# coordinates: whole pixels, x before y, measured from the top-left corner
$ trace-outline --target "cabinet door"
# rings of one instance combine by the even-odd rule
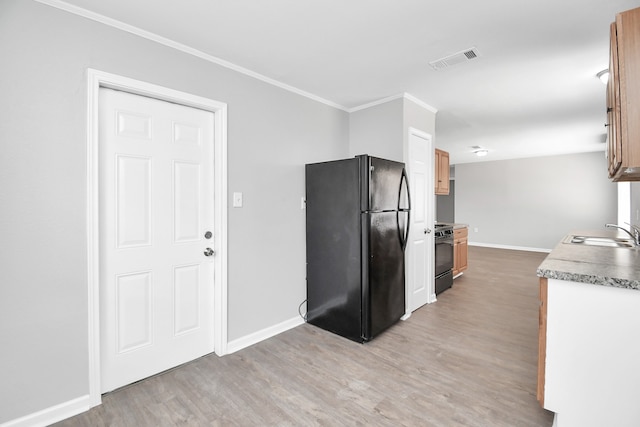
[[[610,59],[609,66],[610,74],[607,86],[607,120],[608,142],[608,162],[609,178],[613,177],[619,169],[621,165],[622,149],[622,139],[620,133],[620,89],[618,65],[618,52],[616,23],[612,23],[610,27]]]
[[[610,26],[610,73],[609,80],[611,84],[608,89],[607,94],[611,116],[608,113],[609,127],[608,133],[609,141],[608,153],[609,157],[609,176],[615,181],[640,181],[640,121],[636,119],[640,113],[640,81],[637,77],[640,73],[640,7],[616,14],[616,21]]]
[[[458,268],[459,272],[466,270],[468,265],[468,241],[466,237],[459,242],[458,246],[459,250],[458,257]]]
[[[438,149],[435,149],[435,194],[440,195],[449,195],[449,153]]]

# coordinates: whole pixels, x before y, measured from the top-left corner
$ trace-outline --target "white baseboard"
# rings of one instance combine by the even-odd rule
[[[87,395],[40,411],[23,417],[0,424],[0,427],[44,427],[71,417],[89,410],[91,407],[90,395]],[[304,320],[297,315],[296,317],[248,335],[230,342],[228,341],[226,354],[230,354],[303,324]]]
[[[468,242],[468,246],[486,247],[491,248],[504,249],[513,250],[526,251],[535,252],[550,253],[553,249],[527,247],[515,246],[495,244],[491,244],[475,242]]]
[[[45,409],[29,415],[0,424],[0,427],[43,427],[63,420],[89,410],[90,408],[90,396],[86,395]]]
[[[245,336],[227,343],[227,350],[226,354],[230,354],[269,338],[305,323],[301,317],[297,316],[296,317],[256,332]]]

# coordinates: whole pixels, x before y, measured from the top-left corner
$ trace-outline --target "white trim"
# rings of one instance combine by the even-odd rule
[[[399,99],[403,98],[405,94],[401,93],[403,94],[398,94],[390,96],[374,101],[355,107],[351,108],[347,110],[349,113],[353,113],[362,110],[380,105],[389,102]]]
[[[87,73],[88,86],[87,91],[87,202],[88,288],[89,393],[90,407],[101,404],[100,369],[99,283],[99,191],[98,168],[99,162],[98,151],[98,96],[101,86],[210,111],[214,113],[214,181],[214,200],[215,206],[214,247],[217,255],[214,259],[215,279],[214,295],[215,315],[215,332],[214,351],[220,356],[227,353],[227,182],[227,105],[213,100],[140,81],[88,68]]]
[[[432,106],[412,95],[407,93],[404,93],[404,98],[411,101],[416,104],[425,109],[426,109],[435,114],[438,112],[438,109]]]
[[[355,107],[348,109],[347,112],[351,113],[355,112],[380,105],[389,102],[399,99],[405,99],[409,100],[426,109],[436,114],[439,111],[435,108],[426,103],[420,100],[414,96],[407,93],[401,93],[374,101]]]
[[[61,0],[35,0],[36,2],[86,18],[149,40],[232,70],[272,85],[288,91],[349,113],[368,108],[401,98],[407,99],[436,114],[438,109],[408,93],[401,93],[355,107],[349,108],[311,93],[271,78],[238,65],[170,39],[123,22],[68,3]]]
[[[98,22],[141,37],[194,56],[215,64],[235,71],[296,94],[344,111],[349,111],[346,107],[295,87],[263,75],[209,54],[156,34],[122,22],[71,4],[60,0],[34,0],[37,2]]]
[[[87,258],[88,280],[88,331],[89,375],[89,386],[90,406],[93,407],[101,404],[100,382],[100,340],[99,311],[99,213],[98,142],[98,92],[100,84],[99,78],[93,74],[94,70],[88,69],[87,74],[88,85],[87,90],[87,187],[87,207],[86,211],[87,225]]]
[[[0,427],[44,427],[71,417],[86,411],[90,409],[90,399],[89,394],[81,397],[56,405],[20,418],[15,419],[1,424]]]
[[[293,318],[280,323],[229,342],[227,346],[227,354],[230,354],[255,344],[291,329],[301,325],[305,323],[301,317],[297,316]]]
[[[503,249],[523,251],[550,253],[553,249],[539,248],[527,247],[506,245],[485,243],[473,242],[468,242],[469,247],[470,246],[485,247],[490,248]]]
[[[632,222],[631,201],[631,189],[630,182],[617,182],[617,195],[618,199],[617,210],[617,224],[621,225],[626,223],[630,224],[634,222],[638,222],[637,216]],[[633,215],[634,217],[637,215]]]

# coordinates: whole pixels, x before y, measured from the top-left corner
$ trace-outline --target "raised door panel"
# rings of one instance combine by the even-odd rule
[[[412,270],[410,273],[412,276],[412,291],[414,295],[420,295],[425,292],[428,292],[427,285],[426,263],[423,261],[427,258],[425,240],[413,241],[412,244],[411,250],[412,256]],[[420,306],[427,302],[425,300]],[[419,307],[413,307],[414,310]]]
[[[200,165],[196,163],[182,162],[174,162],[174,185],[173,183],[174,193],[173,201],[174,209],[174,241],[177,243],[198,241],[200,239],[201,223],[201,191],[200,187],[201,179]]]
[[[458,246],[459,248],[459,252],[458,259],[459,257],[458,266],[458,271],[461,272],[467,269],[468,265],[468,242],[466,238],[462,240],[461,240]]]
[[[115,226],[117,238],[116,246],[120,249],[151,245],[151,225],[152,221],[151,198],[151,187],[152,159],[148,157],[140,157],[125,155],[116,155],[116,169],[115,201],[116,207]]]
[[[203,284],[200,265],[197,264],[174,267],[174,334],[177,335],[183,334],[196,329],[200,326],[200,308],[202,304],[200,300],[201,290]]]
[[[151,272],[138,272],[140,273],[120,275],[116,278],[116,287],[115,308],[117,325],[116,329],[117,335],[116,339],[118,353],[122,353],[152,344],[153,338],[153,288],[152,276]]]

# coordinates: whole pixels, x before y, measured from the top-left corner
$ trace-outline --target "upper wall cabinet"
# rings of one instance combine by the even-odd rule
[[[609,69],[610,73],[607,89],[608,169],[609,177],[615,181],[640,181],[640,7],[617,14],[615,22],[610,25],[610,58]]]
[[[449,195],[449,153],[443,150],[435,149],[435,195]]]

